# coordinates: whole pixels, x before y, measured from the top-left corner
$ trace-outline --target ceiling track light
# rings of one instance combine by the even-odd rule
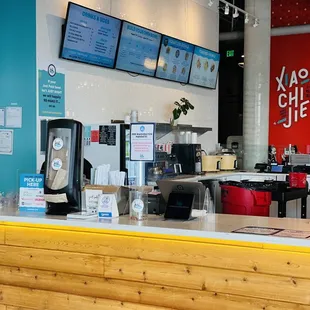
[[[230,14],[230,7],[232,10],[232,17],[234,18],[238,18],[242,13],[244,16],[244,23],[247,24],[251,21],[254,20],[253,27],[258,27],[260,23],[259,17],[258,19],[257,16],[251,14],[228,1],[229,0],[219,0],[219,3],[223,4],[219,6],[219,10],[224,11],[225,16]],[[211,8],[212,4],[213,6],[214,0],[209,0],[208,4]],[[194,0],[192,1],[196,1],[198,0]]]
[[[239,17],[239,12],[237,8],[236,7],[233,14],[233,18],[235,18]]]
[[[229,13],[230,9],[228,4],[226,4],[225,7],[224,13],[225,15],[229,15]]]
[[[213,4],[214,2],[214,0],[209,0],[209,3],[208,4],[210,8]]]
[[[253,25],[254,28],[255,26],[255,28],[259,26],[259,19],[257,18],[256,17]]]
[[[244,68],[244,62],[239,62],[238,65],[239,67]]]

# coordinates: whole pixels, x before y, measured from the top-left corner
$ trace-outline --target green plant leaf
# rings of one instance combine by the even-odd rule
[[[188,101],[189,108],[192,110],[194,110],[194,106],[189,102]]]
[[[174,104],[180,108],[181,108],[181,104],[178,102],[176,100]]]
[[[181,114],[181,110],[178,108],[177,108],[173,110],[173,117],[175,120],[179,119],[179,118]]]

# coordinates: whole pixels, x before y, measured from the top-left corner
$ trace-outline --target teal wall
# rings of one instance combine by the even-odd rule
[[[10,106],[12,103],[16,103],[23,108],[23,125],[21,129],[14,129],[14,152],[12,156],[0,155],[0,192],[16,191],[18,187],[18,171],[30,172],[34,172],[36,168],[36,0],[0,0],[1,21],[0,34],[0,107]]]

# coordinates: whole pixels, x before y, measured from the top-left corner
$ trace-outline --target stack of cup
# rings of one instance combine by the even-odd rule
[[[191,139],[191,143],[193,144],[197,144],[198,142],[198,136],[196,132],[192,132]]]

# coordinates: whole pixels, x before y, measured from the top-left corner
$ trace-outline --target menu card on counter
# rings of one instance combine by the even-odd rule
[[[249,234],[260,235],[264,235],[276,237],[285,237],[301,239],[309,239],[310,237],[310,231],[293,230],[289,229],[272,228],[268,227],[248,226],[232,231],[234,233]]]

